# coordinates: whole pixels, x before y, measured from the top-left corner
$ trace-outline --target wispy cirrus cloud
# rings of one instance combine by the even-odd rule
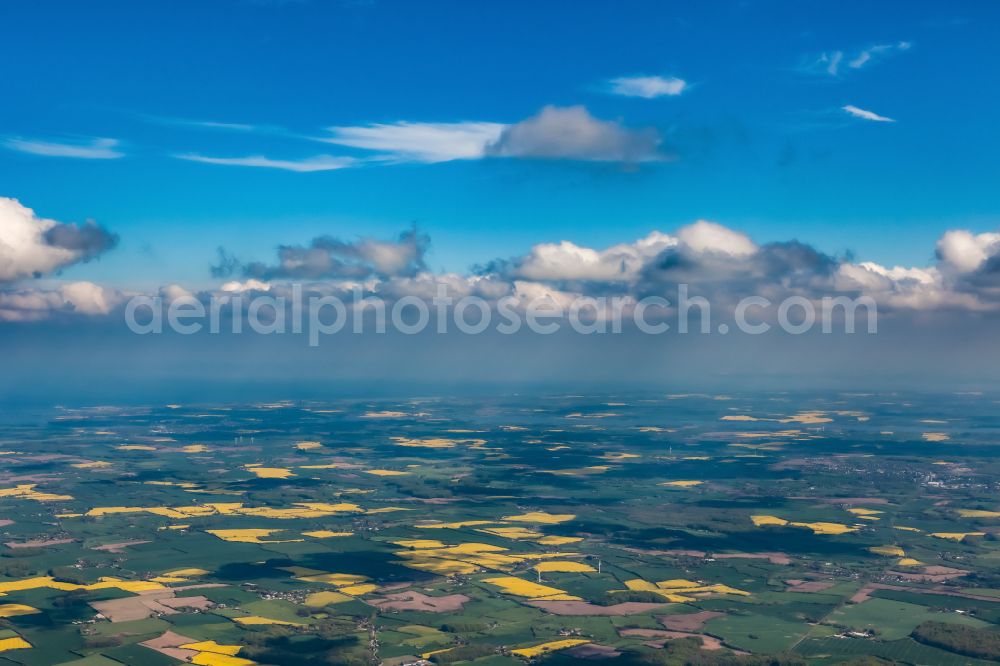
[[[382,153],[384,159],[391,161],[433,163],[467,159],[479,159],[485,156],[486,146],[498,140],[507,125],[502,123],[473,121],[449,123],[431,123],[400,121],[395,123],[358,126],[340,126],[328,128],[329,136],[317,137],[318,141],[354,148]]]
[[[246,123],[224,122],[185,118],[179,118],[163,116],[144,115],[143,118],[150,122],[158,124],[201,129],[219,130],[241,132],[251,132],[260,131],[262,127],[252,124]]]
[[[220,121],[211,119],[180,117],[141,113],[136,116],[148,123],[186,129],[252,134],[282,136],[299,139],[304,138],[286,128],[277,125],[230,121]]]
[[[61,142],[19,138],[8,138],[3,141],[3,145],[9,149],[30,154],[49,157],[62,157],[84,159],[115,159],[124,157],[124,153],[116,149],[119,145],[119,141],[111,138],[96,138],[83,142]]]
[[[688,85],[686,81],[677,77],[643,76],[624,76],[611,79],[608,83],[610,93],[622,96],[650,99],[666,96],[676,96],[681,94],[687,89]]]
[[[849,104],[842,107],[842,110],[854,117],[868,121],[881,122],[896,122],[895,119],[883,116],[871,111],[863,109]]]
[[[195,153],[175,154],[178,159],[196,162],[219,165],[278,169],[302,173],[337,170],[355,166],[360,160],[352,157],[321,155],[296,160],[276,159],[270,158],[263,155],[256,155],[233,157],[224,157],[208,156]]]
[[[851,60],[849,61],[848,66],[853,69],[860,69],[876,61],[882,57],[897,52],[908,51],[912,45],[909,41],[900,41],[894,44],[877,44],[862,50]]]

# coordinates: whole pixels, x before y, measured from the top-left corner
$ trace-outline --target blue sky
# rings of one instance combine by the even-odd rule
[[[859,260],[919,266],[932,262],[934,242],[945,229],[996,230],[998,173],[996,7],[993,3],[738,2],[734,3],[587,2],[507,3],[351,1],[58,2],[4,3],[0,64],[5,90],[0,110],[0,195],[16,198],[42,216],[64,221],[95,220],[120,236],[120,245],[99,261],[68,267],[63,276],[122,286],[207,283],[216,247],[224,246],[245,260],[271,260],[279,243],[305,243],[316,235],[390,237],[414,222],[433,239],[427,262],[433,270],[465,271],[470,265],[522,254],[531,244],[566,239],[597,249],[706,218],[747,233],[759,242],[797,238],[833,255],[852,251]],[[440,162],[368,159],[380,153],[315,140],[333,127],[365,127],[372,124],[485,122],[515,124],[547,107],[584,106],[593,118],[659,134],[661,161],[484,157]],[[361,159],[349,168],[308,172],[195,162],[177,155],[300,161],[321,156]],[[684,80],[683,91],[651,98],[612,94],[610,80],[641,75]],[[122,156],[103,160],[37,154],[39,145],[79,146]],[[843,110],[849,105],[895,122],[864,119]]]

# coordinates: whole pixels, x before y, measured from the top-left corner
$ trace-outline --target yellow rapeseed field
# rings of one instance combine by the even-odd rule
[[[504,521],[537,523],[540,524],[555,524],[572,520],[576,517],[574,514],[550,514],[546,512],[530,512],[525,514],[503,517]]]
[[[872,516],[884,513],[883,511],[864,508],[848,508],[847,511],[852,514],[864,517],[865,516]]]
[[[592,642],[587,639],[562,639],[541,644],[526,648],[512,650],[511,653],[527,659],[531,659],[540,655]]]
[[[25,649],[30,648],[33,646],[21,637],[11,637],[13,638],[0,639],[0,652],[4,652],[17,649]]]
[[[774,516],[766,515],[752,515],[751,519],[754,525],[758,527],[769,525],[777,525],[782,526],[788,524],[788,521]]]
[[[314,592],[305,598],[305,605],[311,608],[320,608],[327,605],[349,601],[353,598],[348,595],[333,591]]]
[[[21,484],[12,488],[4,489],[0,489],[0,497],[14,497],[39,501],[66,501],[74,499],[72,496],[46,493],[39,492],[34,490],[38,484]]]
[[[886,545],[884,546],[877,546],[869,547],[868,550],[873,553],[879,555],[903,557],[905,556],[905,551],[900,547],[892,545]]]
[[[536,540],[536,542],[543,545],[562,545],[579,542],[583,540],[583,537],[553,536],[546,536]]]
[[[752,515],[751,520],[755,526],[760,527],[773,525],[778,526],[786,526],[805,527],[820,535],[835,535],[854,532],[859,528],[836,523],[826,522],[815,522],[811,523],[803,522],[792,522],[778,517],[767,515]]]
[[[567,594],[562,590],[515,577],[495,577],[483,579],[483,582],[499,587],[504,592],[511,595],[535,599],[566,600],[581,600],[578,598]]]
[[[534,567],[538,572],[595,572],[594,568],[587,564],[574,561],[556,561],[538,562]]]
[[[257,663],[244,658],[222,654],[211,652],[200,652],[192,657],[190,663],[200,666],[253,666]]]
[[[119,579],[110,577],[103,577],[96,583],[86,585],[63,582],[47,576],[0,582],[0,596],[4,596],[10,592],[24,591],[42,588],[54,589],[61,591],[116,589],[134,593],[165,589],[165,586],[154,581],[123,581]]]
[[[252,467],[247,467],[246,469],[260,478],[269,479],[284,479],[294,476],[294,474],[291,470],[284,468],[260,467],[254,466]]]
[[[394,541],[392,543],[399,546],[418,549],[437,548],[441,548],[446,547],[444,543],[438,540],[430,539],[407,539]]]
[[[209,652],[234,656],[241,652],[242,646],[238,645],[226,645],[220,644],[213,640],[199,642],[184,644],[179,646],[179,648],[192,650],[200,652]]]
[[[336,573],[319,572],[300,575],[297,579],[309,582],[325,583],[337,587],[343,587],[356,585],[368,580],[366,576],[354,574]]]
[[[225,541],[248,543],[281,543],[302,541],[301,539],[285,540],[264,540],[263,537],[269,537],[272,533],[283,531],[278,529],[222,529],[220,530],[206,530],[206,532]]]
[[[996,518],[1000,517],[1000,511],[984,510],[958,509],[957,512],[961,517],[970,518]]]
[[[371,592],[378,589],[378,585],[368,583],[363,584],[341,587],[337,590],[344,594],[355,596],[360,596]]]
[[[427,523],[414,525],[414,527],[425,529],[460,529],[466,527],[492,524],[493,521],[479,520],[470,520],[447,523]]]
[[[749,596],[748,592],[722,584],[704,584],[684,579],[673,579],[653,583],[640,579],[625,580],[625,585],[628,590],[652,592],[658,594],[668,601],[680,603],[695,601],[694,597],[686,595],[711,593]]]
[[[969,536],[985,536],[984,532],[938,532],[934,533],[930,533],[930,536],[941,539],[944,539],[956,541],[960,541]]]
[[[34,607],[20,604],[0,604],[0,618],[6,618],[39,613],[41,612]]]

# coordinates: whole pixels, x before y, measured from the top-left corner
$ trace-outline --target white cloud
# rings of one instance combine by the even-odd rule
[[[682,79],[675,77],[645,76],[627,76],[615,78],[609,81],[610,91],[614,94],[631,97],[639,97],[649,99],[665,96],[674,96],[679,95],[687,88],[687,83]]]
[[[330,136],[318,138],[324,142],[382,153],[385,159],[404,162],[433,163],[465,159],[478,159],[485,156],[487,146],[498,140],[507,125],[491,122],[423,123],[401,121],[396,123],[349,127],[329,127]]]
[[[661,140],[655,130],[635,130],[627,128],[617,122],[595,119],[584,106],[564,107],[546,106],[537,115],[506,128],[497,141],[489,146],[488,153],[493,156],[544,159],[568,159],[588,161],[639,162],[661,160],[665,157],[657,151]]]
[[[175,302],[173,301],[186,300],[194,299],[194,294],[190,291],[178,284],[170,284],[160,288],[160,295],[167,304]]]
[[[0,321],[22,322],[27,321],[38,321],[46,319],[56,312],[75,313],[93,316],[106,315],[123,302],[125,295],[116,290],[103,287],[91,282],[82,281],[63,284],[55,288],[47,289],[27,288],[0,292]]]
[[[735,231],[719,224],[704,220],[699,220],[678,230],[677,235],[680,241],[696,252],[713,252],[726,254],[739,257],[753,254],[757,249],[756,244],[747,236],[741,232]]]
[[[841,109],[854,117],[870,121],[879,122],[896,122],[894,119],[880,115],[874,112],[857,107],[853,105],[845,105]]]
[[[881,307],[909,310],[962,309],[980,311],[991,309],[990,305],[973,293],[955,290],[944,278],[941,272],[935,267],[886,267],[873,262],[863,262],[859,264],[844,263],[839,266],[834,282],[836,290],[845,291],[859,290],[861,294],[872,298]]]
[[[119,293],[91,282],[81,281],[67,284],[60,287],[59,292],[63,299],[72,306],[75,311],[89,315],[106,314],[121,301]]]
[[[525,255],[509,262],[496,265],[495,269],[510,277],[534,281],[585,281],[619,283],[633,282],[640,278],[642,271],[657,257],[666,250],[682,247],[694,256],[714,254],[732,258],[744,258],[756,252],[758,248],[745,234],[709,221],[700,220],[671,234],[654,231],[645,237],[630,243],[621,243],[602,250],[581,246],[567,240],[556,243],[537,244]]]
[[[88,260],[113,247],[118,239],[96,225],[89,224],[82,227],[37,217],[32,210],[24,206],[16,199],[0,197],[0,282],[29,278],[51,273],[72,264]]]
[[[220,165],[278,169],[303,173],[336,170],[354,166],[360,161],[354,158],[322,155],[296,160],[286,160],[274,159],[261,155],[254,155],[242,157],[214,157],[190,153],[174,155],[176,158],[190,161]]]
[[[123,157],[125,154],[115,149],[119,144],[118,140],[107,138],[96,138],[88,142],[80,143],[72,143],[54,142],[15,138],[4,139],[4,144],[7,148],[21,152],[50,157],[64,157],[86,159],[115,159]]]
[[[675,237],[655,231],[646,237],[632,243],[618,244],[602,251],[580,246],[572,242],[564,240],[558,243],[544,243],[535,245],[527,255],[517,260],[512,273],[518,277],[534,280],[549,281],[574,280],[607,281],[629,281],[635,279],[645,262],[666,248],[676,246],[678,242]]]
[[[229,293],[240,293],[248,291],[270,291],[271,287],[270,283],[251,278],[242,282],[238,281],[229,281],[220,286],[221,291]]]
[[[991,257],[1000,253],[1000,233],[985,233],[974,235],[966,230],[952,230],[945,233],[937,243],[936,249],[938,257],[948,269],[961,273],[970,273],[978,269]]]

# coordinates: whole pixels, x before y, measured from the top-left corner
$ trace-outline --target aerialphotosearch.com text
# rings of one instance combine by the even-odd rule
[[[530,297],[510,295],[490,300],[477,295],[452,296],[442,284],[431,299],[408,295],[389,300],[356,290],[347,297],[303,293],[301,284],[291,284],[285,293],[215,294],[202,298],[191,296],[168,299],[161,296],[133,296],[124,309],[125,323],[133,333],[144,335],[171,332],[184,335],[203,333],[306,334],[309,346],[318,346],[323,337],[346,332],[355,334],[396,332],[411,336],[430,330],[441,334],[456,331],[473,336],[491,329],[509,336],[525,330],[548,336],[567,327],[578,334],[616,334],[630,328],[645,334],[681,333],[727,334],[735,330],[746,335],[762,335],[777,329],[797,336],[817,329],[823,333],[855,333],[859,328],[871,335],[877,332],[877,306],[870,297],[826,296],[812,299],[796,294],[776,302],[762,296],[746,296],[722,308],[726,321],[713,323],[713,307],[710,298],[690,294],[687,284],[678,284],[673,299],[662,296],[572,296],[561,293]],[[865,320],[857,327],[857,318]]]

